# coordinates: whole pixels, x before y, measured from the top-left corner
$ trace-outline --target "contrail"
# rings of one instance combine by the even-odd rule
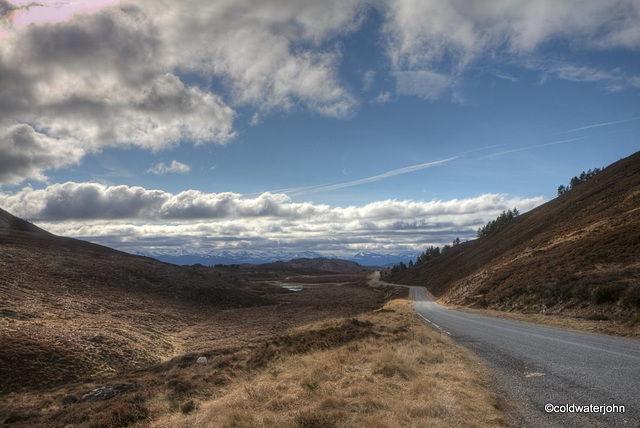
[[[632,118],[616,121],[601,123],[586,126],[569,130],[561,132],[555,135],[569,133],[593,128],[606,126],[618,124],[636,120],[640,119],[640,117],[635,117],[633,118]]]
[[[308,193],[313,193],[331,191],[360,185],[381,180],[395,176],[405,174],[424,169],[443,164],[465,157],[471,153],[500,147],[503,145],[492,145],[485,147],[465,151],[457,155],[444,159],[419,164],[392,170],[376,175],[357,180],[334,184],[326,184],[275,190],[269,192],[274,193],[284,193],[294,197]],[[570,139],[504,151],[483,156],[477,159],[483,159],[495,157],[509,153],[549,146],[567,143],[574,141],[585,139],[587,137],[581,137]],[[256,192],[245,195],[248,196],[262,193],[264,192]]]
[[[568,143],[575,141],[582,140],[586,139],[586,137],[580,137],[576,138],[548,143],[531,146],[508,150],[500,152],[487,155],[480,158],[480,159],[484,159],[491,158],[510,153],[516,152],[533,149],[543,147],[556,145]]]
[[[446,163],[458,159],[459,155],[445,159],[419,164],[397,169],[391,170],[384,173],[369,177],[353,181],[329,185],[310,186],[301,190],[292,193],[296,195],[309,192],[321,192],[335,190],[359,185],[380,180],[394,176],[408,173]]]

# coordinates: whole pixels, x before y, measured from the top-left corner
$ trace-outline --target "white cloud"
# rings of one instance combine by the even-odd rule
[[[52,138],[47,135],[34,130],[32,126],[25,124],[11,125],[4,129],[0,129],[0,183],[20,183],[26,175],[45,181],[42,171],[46,169],[63,167],[78,163],[84,154],[84,150],[73,140],[62,138]]]
[[[380,92],[376,97],[374,100],[375,103],[382,104],[386,103],[390,101],[391,101],[392,96],[391,92],[387,91],[383,92]]]
[[[207,193],[191,190],[176,194],[137,187],[104,185],[96,183],[64,183],[37,190],[25,188],[14,194],[0,194],[0,206],[15,214],[33,220],[55,234],[83,238],[130,251],[147,249],[155,247],[191,249],[195,248],[228,249],[238,247],[269,250],[281,248],[309,249],[329,253],[348,253],[354,248],[366,248],[384,251],[417,250],[434,243],[449,243],[456,236],[466,239],[474,237],[476,229],[507,209],[516,207],[524,213],[544,202],[543,198],[518,198],[497,194],[486,194],[474,198],[444,201],[411,201],[383,200],[360,206],[333,207],[305,202],[293,202],[287,195],[266,193],[252,198],[233,193]]]
[[[613,92],[617,92],[630,87],[640,88],[640,77],[628,75],[620,69],[606,70],[585,66],[578,66],[567,63],[554,63],[550,64],[539,64],[533,67],[541,69],[562,79],[578,82],[592,82],[601,83],[609,90]]]
[[[234,137],[233,124],[235,112],[223,102],[219,96],[194,86],[189,86],[158,61],[162,54],[161,41],[157,38],[154,23],[142,11],[110,7],[92,15],[77,15],[68,21],[55,24],[30,25],[4,37],[0,46],[0,91],[3,95],[0,105],[0,127],[18,126],[31,128],[31,133],[39,138],[39,144],[5,136],[0,143],[0,152],[12,151],[12,145],[26,158],[22,163],[5,165],[3,182],[18,182],[25,178],[45,179],[45,170],[80,162],[84,155],[109,147],[127,147],[132,145],[151,150],[160,150],[176,146],[185,140],[197,144],[209,142],[224,144]]]
[[[372,87],[375,80],[376,75],[376,71],[374,70],[367,70],[363,75],[363,90],[365,91],[369,91]]]
[[[230,105],[247,105],[262,114],[275,109],[286,110],[305,108],[333,117],[350,116],[357,107],[356,99],[338,82],[337,69],[341,56],[339,49],[328,44],[339,35],[349,33],[358,27],[364,4],[361,0],[324,2],[273,0],[216,1],[190,0],[180,2],[128,0],[90,14],[78,14],[63,22],[17,26],[0,34],[0,128],[22,125],[31,127],[40,140],[39,149],[25,146],[24,157],[33,156],[14,165],[8,163],[0,176],[0,182],[16,183],[28,178],[44,180],[47,170],[80,162],[85,155],[106,148],[135,146],[154,151],[168,149],[186,142],[226,144],[236,136],[233,123],[237,113]],[[181,76],[189,72],[205,81],[220,83],[220,93],[214,93],[202,86],[187,83]],[[0,152],[7,153],[23,140],[11,140],[6,130],[0,144]],[[72,154],[66,160],[49,151],[44,141],[56,142],[63,153]]]
[[[114,2],[107,0],[95,4],[91,12],[29,25],[9,25],[0,35],[0,154],[17,162],[4,162],[0,183],[16,183],[28,178],[46,181],[46,171],[79,163],[85,155],[110,147],[123,148],[134,146],[153,151],[169,149],[185,143],[225,145],[235,138],[236,107],[249,108],[253,125],[273,112],[305,109],[332,117],[351,117],[358,108],[358,102],[341,81],[338,70],[345,54],[339,38],[358,30],[372,7],[382,11],[381,44],[388,55],[390,75],[396,79],[396,93],[434,100],[450,93],[454,100],[462,99],[459,88],[466,70],[486,57],[498,65],[507,62],[535,68],[561,79],[601,83],[612,91],[640,86],[640,77],[622,71],[539,61],[546,48],[558,41],[575,51],[640,48],[640,3],[636,0],[491,0],[480,2],[465,0],[295,0],[181,0],[124,0],[96,11],[97,6]],[[372,69],[363,73],[363,88],[368,91],[379,76]],[[5,22],[16,10],[7,1],[2,10]],[[380,93],[377,102],[390,101],[390,93]],[[45,7],[35,7],[21,14],[36,13]],[[32,139],[17,138],[31,131]],[[62,11],[49,7],[52,16]],[[54,144],[64,156],[51,150]]]
[[[453,79],[445,75],[427,70],[421,70],[419,71],[399,71],[394,74],[397,80],[397,90],[400,95],[414,95],[427,100],[437,100],[449,89],[455,85]]]
[[[163,29],[166,52],[165,60],[183,70],[220,78],[229,90],[234,103],[255,106],[261,110],[280,109],[289,110],[300,105],[330,116],[340,117],[350,114],[357,104],[353,97],[340,85],[336,75],[340,52],[323,44],[339,35],[348,33],[358,28],[364,0],[333,0],[322,2],[307,0],[292,2],[284,0],[244,0],[211,2],[200,0],[190,0],[179,2],[158,2],[154,0],[140,0],[131,3],[141,6],[155,17],[158,27]]]
[[[563,41],[575,50],[596,50],[617,48],[636,49],[640,46],[640,3],[635,0],[516,0],[512,1],[494,0],[479,2],[464,0],[387,0],[383,30],[387,38],[387,52],[398,79],[398,91],[404,94],[410,93],[425,98],[440,97],[445,90],[458,83],[469,66],[483,58],[491,58],[492,63],[525,63],[545,50],[550,42]],[[582,72],[578,70],[557,70],[557,77],[587,81],[606,80],[606,76],[595,76],[592,70]],[[418,80],[412,75],[424,72],[449,78],[447,84],[407,84]]]
[[[173,160],[171,164],[167,166],[163,163],[154,164],[151,168],[146,171],[148,173],[152,173],[157,175],[161,175],[171,173],[186,174],[190,172],[191,168],[189,165]]]

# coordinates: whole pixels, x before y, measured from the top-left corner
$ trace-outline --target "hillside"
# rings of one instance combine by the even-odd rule
[[[301,258],[291,260],[287,262],[278,261],[273,263],[262,264],[258,266],[258,269],[266,270],[287,271],[292,271],[302,273],[320,274],[323,273],[356,273],[364,271],[370,271],[374,268],[361,266],[360,264],[350,261],[338,259],[320,258]]]
[[[241,411],[228,402],[240,390],[254,406],[264,408],[263,402],[254,398],[256,378],[283,380],[285,372],[293,381],[269,390],[266,399],[276,399],[272,413],[279,418],[275,426],[327,426],[315,424],[316,414],[325,418],[323,397],[309,394],[304,401],[296,398],[303,393],[300,372],[314,376],[317,369],[338,373],[335,383],[353,382],[361,374],[344,372],[345,356],[366,342],[367,371],[388,383],[405,383],[408,378],[387,379],[388,375],[376,372],[378,366],[386,366],[392,340],[397,341],[400,332],[410,350],[430,341],[433,345],[408,363],[402,359],[412,382],[420,384],[425,377],[414,375],[413,365],[424,365],[424,354],[443,362],[436,369],[453,373],[456,390],[487,383],[475,364],[458,349],[425,330],[421,336],[406,329],[410,323],[413,329],[423,328],[413,316],[408,302],[378,311],[388,300],[407,295],[403,288],[369,287],[364,272],[310,276],[308,262],[284,271],[245,269],[238,267],[207,268],[200,266],[182,267],[72,239],[57,237],[0,209],[0,426],[30,427],[74,426],[79,428],[135,426],[192,426],[191,420],[176,422],[178,418],[201,418],[200,411],[217,426],[238,426],[238,415],[244,419],[249,407],[240,402]],[[473,390],[483,401],[482,409],[467,409],[461,399],[455,402],[457,417],[486,418],[485,427],[500,417],[485,386]],[[357,409],[381,393],[374,389],[341,405],[355,417],[359,417]],[[426,415],[409,413],[403,405],[389,413],[384,405],[384,417],[395,419],[396,413],[423,420]],[[302,355],[318,361],[318,369],[295,368]],[[293,273],[304,281],[297,292],[283,287],[294,281]],[[221,404],[225,410],[212,416],[206,407]],[[310,392],[324,379],[309,378]],[[326,356],[326,352],[342,352],[334,360]],[[199,357],[209,358],[206,366],[198,363]],[[327,266],[341,266],[341,262],[329,261]],[[290,411],[283,415],[283,399]],[[443,352],[456,357],[442,360]],[[291,425],[299,417],[303,425]],[[311,425],[304,419],[309,414]]]
[[[501,310],[534,313],[561,313],[588,319],[609,319],[637,324],[640,311],[640,152],[611,165],[595,176],[572,190],[525,214],[515,218],[507,227],[490,236],[454,246],[438,258],[405,271],[385,276],[386,281],[426,286],[430,292],[446,303]]]
[[[158,362],[173,355],[176,349],[172,334],[193,322],[199,312],[269,304],[270,300],[239,288],[232,280],[205,268],[179,267],[144,257],[134,256],[108,248],[74,239],[57,237],[0,209],[0,379],[0,394],[15,390],[43,387]]]

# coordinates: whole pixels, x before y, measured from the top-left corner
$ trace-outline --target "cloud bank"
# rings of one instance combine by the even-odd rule
[[[449,243],[457,236],[463,239],[473,238],[478,227],[497,216],[501,211],[515,207],[524,212],[544,203],[543,197],[518,198],[500,194],[486,194],[474,198],[443,201],[378,201],[362,206],[334,207],[309,202],[295,203],[285,194],[265,193],[256,197],[247,197],[234,193],[207,193],[191,190],[175,194],[132,186],[107,186],[96,183],[69,183],[50,185],[40,190],[25,188],[14,194],[0,194],[0,206],[16,215],[29,219],[57,234],[87,239],[117,248],[130,251],[149,249],[247,249],[262,250],[285,249],[310,250],[332,254],[352,255],[353,251],[368,250],[386,252],[423,250],[425,246]]]

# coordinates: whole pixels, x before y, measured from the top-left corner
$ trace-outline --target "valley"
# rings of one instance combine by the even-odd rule
[[[78,240],[58,237],[0,209],[0,421],[11,427],[252,427],[451,426],[569,426],[627,424],[637,417],[637,398],[634,394],[637,339],[622,341],[570,332],[565,327],[638,337],[639,200],[640,153],[614,164],[556,199],[513,219],[499,231],[438,251],[439,257],[400,268],[378,270],[349,261],[325,258],[303,258],[259,264],[229,264],[180,266]],[[550,393],[550,401],[617,401],[630,407],[625,416],[587,419],[543,414],[540,405]],[[513,318],[561,326],[562,331],[498,319]],[[451,310],[427,300],[425,289]]]
[[[83,242],[54,236],[4,212],[0,232],[1,269],[0,345],[0,419],[6,427],[262,427],[357,426],[398,427],[413,423],[437,426],[474,421],[476,427],[504,426],[507,420],[491,387],[490,374],[471,354],[438,333],[425,328],[412,311],[406,287],[369,286],[369,269],[354,269],[352,262],[306,259],[251,268],[232,266],[209,268],[201,266],[180,267]]]

